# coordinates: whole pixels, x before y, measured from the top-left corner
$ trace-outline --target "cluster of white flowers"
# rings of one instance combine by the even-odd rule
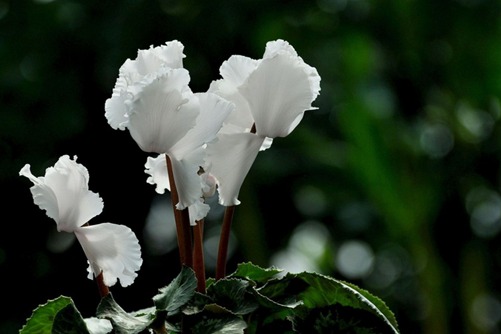
[[[121,67],[112,95],[105,103],[105,115],[112,129],[128,130],[142,151],[157,154],[148,158],[146,164],[147,182],[155,185],[158,194],[171,189],[166,164],[171,165],[179,200],[175,207],[180,210],[188,208],[192,225],[206,216],[209,210],[203,199],[218,191],[220,205],[231,206],[239,204],[238,196],[241,186],[259,151],[271,147],[273,138],[287,136],[298,124],[307,110],[315,109],[311,105],[320,92],[320,77],[315,68],[307,65],[290,44],[282,40],[267,42],[263,57],[257,60],[242,56],[232,56],[220,66],[221,79],[213,81],[207,92],[195,93],[189,88],[190,73],[183,68],[184,46],[178,41],[172,41],[160,46],[138,51],[137,59],[126,61]],[[142,263],[138,239],[128,227],[109,223],[87,225],[89,220],[101,213],[104,204],[98,194],[88,191],[88,170],[65,155],[54,166],[47,169],[44,177],[35,177],[27,164],[19,173],[34,182],[31,190],[35,203],[57,222],[58,230],[75,234],[88,258],[90,279],[102,273],[105,285],[112,286],[119,279],[123,287],[132,284]]]
[[[241,186],[259,151],[270,147],[273,138],[286,136],[297,126],[306,110],[314,109],[311,105],[320,92],[320,77],[315,68],[307,65],[290,44],[282,40],[267,42],[263,58],[257,60],[237,55],[232,56],[220,66],[221,79],[213,81],[207,92],[193,94],[189,87],[189,74],[182,64],[184,46],[178,41],[171,41],[162,46],[139,51],[136,60],[127,60],[122,66],[111,97],[105,102],[106,118],[114,129],[127,129],[142,150],[161,154],[156,158],[147,158],[146,171],[150,176],[148,182],[156,185],[156,191],[160,193],[169,188],[165,160],[165,154],[171,159],[179,197],[178,210],[194,205],[201,209],[202,188],[208,173],[215,178],[221,204],[226,206],[239,204],[238,195]],[[196,215],[191,223],[202,218],[208,213],[206,209],[189,211]]]

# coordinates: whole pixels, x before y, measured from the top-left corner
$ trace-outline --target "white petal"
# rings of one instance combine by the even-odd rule
[[[199,221],[205,218],[210,210],[210,206],[205,203],[204,203],[202,199],[200,199],[188,207],[190,220],[190,225],[195,226],[197,221]]]
[[[165,66],[173,68],[183,68],[183,59],[185,56],[183,52],[185,46],[180,42],[176,40],[172,40],[174,41],[167,42],[165,46],[156,47],[154,52],[155,52],[158,58],[162,61]]]
[[[314,99],[319,95],[320,89],[320,77],[316,69],[312,67],[305,63],[301,57],[299,57],[295,49],[286,41],[280,39],[268,42],[266,46],[265,52],[263,58],[271,58],[279,54],[285,54],[292,58],[295,58],[303,67],[305,71],[309,75],[309,79],[313,94]]]
[[[59,214],[58,205],[56,196],[51,188],[44,183],[44,178],[42,177],[36,178],[31,172],[30,165],[26,164],[20,171],[20,175],[26,177],[32,181],[34,185],[30,188],[35,204],[39,206],[41,209],[46,211],[47,216],[57,221]]]
[[[144,81],[141,91],[137,94],[131,106],[132,110],[129,121],[129,128],[131,135],[141,149],[147,152],[165,153],[187,133],[195,124],[198,113],[198,109],[190,106],[189,99],[190,95],[186,93],[189,80],[189,76],[187,71],[183,69],[177,69],[173,70],[168,70],[151,77]]]
[[[266,137],[260,149],[260,151],[262,151],[266,150],[270,148],[273,142],[273,138]]]
[[[224,122],[224,124],[222,131],[227,132],[229,128],[225,125],[230,125],[231,129],[234,125],[240,129],[236,132],[249,132],[249,131],[254,123],[254,120],[248,103],[244,96],[242,96],[236,87],[232,85],[229,81],[223,79],[212,82],[207,92],[214,93],[231,102],[235,105],[235,109],[228,115]]]
[[[125,78],[121,74],[116,82],[113,92],[111,97],[105,101],[105,116],[108,122],[113,129],[118,129],[123,130],[127,127],[128,119],[128,109],[126,105],[126,101],[130,98],[130,96],[127,91],[127,84]]]
[[[235,87],[237,88],[243,84],[250,74],[250,73],[256,69],[258,61],[244,56],[234,55],[227,60],[223,62],[220,68],[220,73],[223,78],[231,83]]]
[[[135,61],[136,71],[142,75],[146,75],[158,70],[162,67],[175,68],[182,68],[183,65],[182,61],[185,56],[183,53],[184,46],[178,41],[174,40],[163,45],[155,47],[151,46],[149,49],[143,50],[139,50]]]
[[[218,132],[221,128],[224,121],[227,117],[234,109],[235,105],[214,94],[210,93],[199,93],[195,95],[198,100],[199,109],[199,113],[194,127],[190,129],[188,133],[169,150],[172,153],[178,156],[183,156],[187,153],[197,149],[208,142],[213,140]]]
[[[310,83],[309,74],[305,70],[304,64],[286,54],[278,54],[274,56],[275,57],[263,59],[256,70],[252,72],[244,86],[240,90],[249,102],[256,126],[257,135],[273,138],[287,136],[293,129],[293,125],[295,121],[305,110],[313,109],[311,104],[315,97],[314,87]]]
[[[286,41],[279,39],[278,39],[274,41],[267,42],[264,55],[263,54],[263,58],[271,58],[276,55],[280,53],[287,53],[291,56],[296,57],[298,57],[298,55],[294,48]]]
[[[150,83],[160,76],[169,69],[182,69],[182,60],[185,56],[183,53],[184,46],[178,41],[174,40],[161,46],[155,47],[151,46],[148,50],[138,50],[137,58],[133,60],[127,59],[119,69],[119,76],[114,87],[112,95],[105,103],[105,115],[112,128],[123,130],[129,126],[129,116],[136,111],[133,108],[138,106],[133,104],[138,99],[137,95],[144,89],[145,84]],[[183,99],[186,99],[186,94],[191,92],[188,86],[189,78],[188,72],[184,70],[183,74],[171,75],[169,82],[163,82],[165,85],[164,89],[166,92],[176,89],[180,92]],[[143,138],[140,137],[140,144],[143,145]]]
[[[58,230],[59,231],[73,232],[74,230],[102,212],[103,207],[103,203],[99,195],[88,190],[88,183],[89,177],[87,169],[81,164],[76,163],[76,156],[73,161],[67,155],[61,157],[54,167],[47,168],[45,176],[36,178],[31,172],[29,164],[25,166],[20,170],[20,175],[28,177],[34,184],[31,189],[34,201],[41,209],[45,210],[48,216],[56,221]]]
[[[264,138],[251,133],[239,133],[237,134],[222,134],[218,135],[218,140],[208,144],[207,149],[207,160],[208,164],[206,170],[215,176],[218,182],[219,203],[226,206],[239,205],[238,195],[243,182],[251,167],[255,159],[264,140]]]
[[[86,325],[88,331],[92,334],[105,334],[110,333],[113,329],[112,325],[110,321],[106,319],[100,319],[93,317],[89,318],[85,318],[84,321]]]
[[[208,198],[212,197],[215,193],[217,186],[217,182],[216,178],[210,173],[206,172],[200,175],[202,187],[203,198],[207,199]]]
[[[145,166],[146,170],[144,171],[151,176],[147,178],[147,183],[152,184],[156,184],[156,188],[155,191],[159,194],[164,194],[165,190],[169,190],[170,192],[170,187],[168,174],[165,154],[159,154],[156,158],[148,157]]]
[[[89,262],[89,278],[95,277],[102,272],[103,276],[104,284],[110,287],[114,285],[119,278],[122,287],[132,284],[142,263],[141,252],[140,246],[137,238],[130,228],[123,225],[119,225],[108,223],[94,225],[81,227],[76,230],[75,234],[81,245],[86,255]]]
[[[169,155],[172,165],[174,179],[178,194],[179,200],[175,207],[179,210],[185,209],[197,201],[202,197],[202,191],[198,172],[202,164],[201,157],[197,154],[195,154],[178,160],[174,157]]]

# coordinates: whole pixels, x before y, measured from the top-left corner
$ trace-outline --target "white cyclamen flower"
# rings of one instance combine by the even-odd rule
[[[179,198],[178,209],[183,209],[199,201],[202,194],[198,172],[200,167],[204,164],[204,145],[214,139],[224,120],[233,109],[234,105],[215,94],[207,93],[194,94],[188,86],[190,79],[188,71],[182,67],[183,49],[181,42],[174,41],[166,44],[166,46],[139,51],[137,60],[127,60],[121,68],[112,96],[105,103],[105,114],[111,126],[116,129],[128,129],[133,138],[143,151],[152,153],[165,154],[170,158]],[[167,188],[164,183],[160,184],[154,179],[147,179],[157,184],[157,193]]]
[[[83,165],[76,163],[76,156],[71,160],[67,154],[60,157],[54,166],[46,169],[45,176],[36,177],[32,174],[29,163],[21,169],[19,174],[28,178],[34,185],[30,188],[35,204],[46,211],[47,216],[53,219],[57,225],[57,230],[75,234],[81,245],[88,260],[89,265],[88,270],[90,279],[103,273],[104,285],[113,286],[119,278],[122,287],[132,284],[142,263],[141,252],[138,240],[132,230],[126,226],[107,223],[92,225],[85,225],[88,221],[101,213],[103,209],[103,202],[99,195],[88,189],[89,175],[87,170]]]
[[[315,109],[311,104],[320,93],[320,77],[315,68],[306,64],[289,43],[282,40],[267,42],[263,58],[256,60],[241,56],[233,56],[223,63],[220,69],[221,79],[213,82],[208,90],[234,103],[236,107],[217,136],[218,140],[209,144],[207,150],[208,156],[206,168],[217,178],[220,203],[227,206],[239,204],[238,195],[242,184],[259,151],[270,147],[273,138],[288,136],[302,119],[305,111]]]

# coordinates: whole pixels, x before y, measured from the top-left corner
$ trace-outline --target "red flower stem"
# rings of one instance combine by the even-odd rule
[[[232,222],[235,209],[234,205],[226,207],[222,225],[219,243],[218,255],[217,259],[216,268],[216,280],[226,277],[226,267],[228,248],[230,236]]]
[[[194,236],[193,261],[193,268],[195,272],[197,280],[197,291],[204,294],[206,293],[206,285],[205,268],[203,248],[203,236],[204,220],[199,220],[193,228]]]
[[[175,219],[180,260],[181,265],[185,265],[189,267],[193,267],[192,243],[191,228],[189,218],[188,209],[178,210],[175,205],[179,202],[179,198],[173,174],[172,163],[169,156],[166,153],[166,161],[170,187],[171,198]]]
[[[100,296],[102,298],[106,296],[110,293],[108,286],[107,287],[104,283],[103,274],[101,271],[100,273],[96,278],[96,280]]]

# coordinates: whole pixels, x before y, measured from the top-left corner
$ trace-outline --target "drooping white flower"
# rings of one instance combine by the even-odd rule
[[[210,209],[210,206],[206,204],[204,200],[212,196],[215,192],[216,182],[213,176],[204,172],[199,175],[198,179],[199,183],[196,189],[199,190],[199,198],[188,206],[190,221],[190,225],[195,225],[197,221],[199,221],[206,217]],[[145,167],[145,173],[150,175],[147,179],[147,183],[156,185],[155,189],[157,193],[162,194],[167,190],[170,191],[170,186],[169,179],[166,167],[166,155],[158,155],[156,158],[148,157]]]
[[[102,272],[105,285],[113,286],[119,278],[122,287],[132,284],[142,263],[140,246],[135,234],[127,226],[108,223],[92,225],[87,225],[88,221],[101,213],[103,208],[103,202],[99,195],[88,189],[89,175],[87,170],[83,165],[76,163],[76,156],[71,160],[67,154],[58,159],[54,166],[46,169],[45,176],[36,177],[32,174],[29,163],[21,169],[19,174],[28,178],[34,185],[30,188],[35,204],[46,211],[47,215],[56,222],[57,230],[75,234],[81,245],[87,257],[89,265],[88,270],[90,279]]]
[[[221,79],[213,82],[208,91],[218,94],[236,105],[236,111],[227,119],[216,140],[208,145],[207,151],[208,155],[206,167],[217,179],[220,203],[227,206],[239,204],[238,195],[242,184],[259,151],[270,147],[273,139],[277,137],[284,137],[290,134],[302,119],[305,111],[315,109],[311,104],[320,93],[320,77],[315,68],[305,63],[290,44],[283,40],[276,40],[267,43],[263,58],[256,60],[241,56],[232,56],[220,66]]]
[[[163,49],[155,48],[139,51],[137,60],[127,60],[121,68],[112,96],[105,103],[105,114],[111,126],[116,129],[128,129],[132,137],[143,151],[167,155],[171,163],[179,199],[176,208],[181,210],[199,201],[202,196],[198,172],[200,167],[204,165],[205,145],[214,139],[224,120],[235,106],[216,94],[208,93],[193,93],[189,87],[190,76],[187,70],[182,68],[183,48],[181,43],[174,41],[166,44]],[[157,192],[167,188],[165,184],[157,184]],[[156,178],[148,178],[148,183],[156,183]],[[156,56],[160,53],[163,57]]]

